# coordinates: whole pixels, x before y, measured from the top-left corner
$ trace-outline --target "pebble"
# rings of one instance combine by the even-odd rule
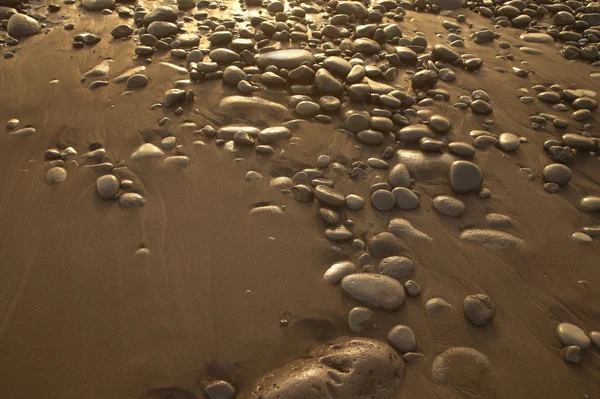
[[[17,119],[11,119],[7,122],[6,127],[6,128],[10,130],[14,129],[19,125],[20,121]]]
[[[362,143],[368,145],[374,146],[379,145],[383,143],[384,137],[382,133],[374,130],[367,129],[360,131],[357,135],[358,140]]]
[[[561,351],[562,354],[565,360],[566,361],[573,364],[579,364],[581,360],[581,348],[577,346],[565,346]]]
[[[586,242],[592,242],[593,240],[591,236],[582,232],[576,232],[571,235],[573,241],[581,243]]]
[[[520,247],[524,247],[525,245],[524,241],[510,234],[503,232],[494,230],[482,229],[468,229],[461,232],[460,238],[468,242],[482,245],[487,248],[495,250],[500,249]]]
[[[467,143],[461,142],[452,142],[447,145],[449,151],[453,154],[461,157],[468,158],[475,156],[475,148]]]
[[[348,318],[348,323],[350,328],[352,332],[357,333],[361,333],[364,329],[363,324],[370,321],[373,316],[373,312],[367,307],[363,306],[353,307],[349,313]]]
[[[190,161],[189,157],[182,155],[178,155],[174,156],[169,156],[164,159],[163,163],[166,165],[171,165],[178,168],[184,168],[188,166]]]
[[[600,348],[600,332],[598,331],[592,331],[591,333],[590,331],[589,337],[594,344],[599,350]]]
[[[342,261],[334,264],[326,271],[323,277],[325,281],[332,285],[336,285],[340,283],[343,278],[348,275],[355,273],[358,270],[355,264],[349,261]]]
[[[591,344],[591,340],[585,333],[582,329],[577,326],[570,323],[560,323],[556,329],[556,333],[561,343],[565,346],[576,346],[582,349],[587,349]]]
[[[453,191],[457,193],[465,193],[479,190],[480,187],[483,181],[483,173],[479,166],[471,162],[463,160],[459,160],[452,163],[450,167],[450,184]]]
[[[392,347],[398,351],[402,353],[413,352],[416,348],[416,338],[414,333],[412,329],[405,325],[397,325],[390,330],[387,337]]]
[[[335,226],[339,224],[341,219],[340,218],[339,214],[333,210],[328,208],[322,208],[320,209],[319,210],[319,217],[322,221],[328,225],[333,226]]]
[[[311,51],[300,49],[286,49],[284,50],[278,50],[265,53],[258,56],[256,62],[258,67],[263,70],[272,64],[278,68],[284,68],[290,70],[297,68],[305,62],[312,64],[316,61]]]
[[[481,294],[473,294],[475,295],[470,295],[465,298],[463,304],[463,311],[467,319],[477,326],[481,326],[489,323],[494,318],[496,311],[495,305],[487,295]]]
[[[13,37],[20,37],[31,36],[37,34],[41,32],[41,26],[37,20],[29,16],[19,13],[15,13],[8,19],[8,23],[6,29],[9,35]]]
[[[118,178],[113,175],[104,175],[98,178],[96,182],[96,187],[99,195],[104,199],[114,199],[119,191],[120,183]]]
[[[408,280],[404,285],[406,291],[409,296],[413,297],[418,296],[421,292],[421,288],[419,284],[413,280]]]
[[[83,8],[84,8],[91,11],[100,11],[106,9],[113,9],[115,5],[115,0],[82,0],[81,4]]]
[[[388,211],[394,208],[396,204],[396,200],[394,196],[391,191],[381,189],[375,191],[371,196],[371,203],[376,210],[383,211]]]
[[[586,211],[591,212],[593,212],[600,211],[600,196],[592,195],[582,197],[579,203],[581,208]]]
[[[330,240],[334,242],[343,242],[351,240],[355,235],[344,226],[342,225],[334,228],[329,228],[325,230],[325,236]]]
[[[401,281],[405,279],[411,275],[415,268],[414,262],[410,259],[406,257],[402,256],[392,256],[384,258],[380,261],[378,268],[379,273],[395,279]]]
[[[490,213],[486,215],[486,220],[489,226],[492,227],[497,228],[501,228],[510,227],[512,224],[512,219],[509,217],[505,215],[497,213]]]
[[[405,295],[403,286],[397,281],[392,278],[383,275],[360,273],[358,274],[352,274],[347,276],[342,279],[341,284],[342,289],[346,294],[367,306],[378,308],[382,308],[389,311],[394,311],[399,309],[404,301]]]
[[[388,180],[389,184],[393,187],[404,187],[409,188],[412,184],[412,180],[408,167],[403,163],[398,163],[391,169],[388,176]]]
[[[210,399],[233,399],[236,393],[235,388],[228,382],[221,380],[217,380],[219,381],[214,381],[208,384],[205,388],[205,392]]]
[[[314,190],[314,193],[317,200],[327,206],[334,207],[342,207],[345,203],[345,197],[331,188],[327,186],[323,185],[317,185]]]
[[[450,196],[445,195],[441,195],[434,198],[432,202],[432,207],[438,212],[444,215],[452,217],[459,217],[463,215],[466,209],[466,207],[464,203],[458,199]]]
[[[152,143],[144,143],[132,154],[131,159],[134,161],[138,161],[149,158],[159,158],[164,155],[163,151]]]
[[[145,86],[148,84],[148,80],[147,76],[140,74],[134,74],[127,79],[127,86],[130,88],[137,88]]]
[[[567,185],[571,181],[572,175],[571,169],[562,164],[555,163],[545,167],[542,172],[542,177],[544,182],[548,182],[553,183],[560,185]]]
[[[365,202],[363,198],[359,196],[354,194],[351,194],[346,196],[346,207],[351,210],[358,210],[363,209],[364,205]]]
[[[127,192],[120,196],[119,201],[120,205],[127,207],[134,206],[141,206],[145,205],[146,201],[144,197],[139,194],[135,193],[131,193]]]
[[[428,125],[421,124],[417,124],[415,125],[410,125],[403,128],[398,132],[397,136],[399,140],[408,143],[417,143],[422,138],[426,137],[433,138],[434,136],[433,132]]]
[[[397,207],[403,210],[413,210],[419,207],[420,203],[420,198],[411,190],[405,187],[397,187],[392,190],[392,193],[395,198]]]
[[[57,166],[56,166],[49,169],[46,174],[46,182],[51,185],[63,183],[67,178],[67,172],[64,168]]]
[[[518,150],[520,146],[520,142],[519,137],[511,133],[503,133],[499,136],[498,141],[499,147],[506,152],[512,152]]]
[[[578,134],[570,133],[565,133],[562,137],[563,144],[577,150],[585,151],[587,152],[594,151],[596,147],[596,144],[592,138],[586,137]]]
[[[375,235],[371,237],[368,241],[368,245],[370,250],[372,254],[378,258],[384,258],[390,256],[396,255],[402,252],[403,250],[400,242],[394,234],[387,232],[383,232]]]
[[[493,110],[492,109],[491,105],[485,101],[479,99],[472,102],[471,102],[470,106],[473,111],[478,114],[491,114]]]
[[[452,308],[452,306],[446,301],[442,298],[437,297],[429,299],[426,303],[425,308],[426,312],[431,313],[439,313]]]
[[[283,126],[277,126],[273,127],[269,127],[264,129],[258,133],[258,138],[261,142],[265,143],[270,144],[283,139],[288,139],[292,136],[291,131],[287,128]]]
[[[449,120],[445,117],[440,115],[434,115],[430,118],[429,123],[429,125],[433,131],[437,132],[438,133],[444,133],[448,132],[451,126],[451,124]]]

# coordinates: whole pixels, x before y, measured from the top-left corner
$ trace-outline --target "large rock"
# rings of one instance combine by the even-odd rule
[[[251,399],[314,399],[333,398],[356,399],[391,399],[402,382],[404,371],[403,362],[397,353],[388,345],[382,342],[367,338],[348,338],[344,337],[333,342],[330,346],[313,348],[309,354],[308,358],[295,360],[278,369],[269,371],[257,382],[248,396],[242,396]]]
[[[27,36],[31,36],[40,33],[41,27],[39,23],[33,18],[23,14],[15,14],[10,17],[8,21],[7,30],[10,36],[16,37]]]

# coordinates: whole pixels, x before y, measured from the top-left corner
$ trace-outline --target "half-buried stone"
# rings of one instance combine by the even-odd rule
[[[104,9],[113,9],[115,5],[115,0],[82,0],[81,4],[83,8],[84,8],[91,11],[100,11]]]
[[[314,63],[315,59],[313,55],[310,51],[301,49],[287,49],[283,50],[272,51],[262,54],[257,57],[257,64],[259,68],[264,69],[271,65],[273,65],[279,68],[284,68],[290,70],[297,68],[305,62],[312,64]]]
[[[376,257],[381,259],[387,257],[391,256],[398,255],[403,252],[403,248],[400,241],[395,235],[389,232],[383,232],[375,235],[368,239],[368,246],[372,254]]]
[[[383,275],[394,278],[395,280],[402,281],[407,279],[411,275],[415,268],[414,262],[410,259],[406,257],[402,256],[390,256],[392,257],[387,257],[381,260],[378,267],[378,272]]]
[[[468,320],[477,326],[481,326],[489,323],[494,318],[496,311],[495,305],[487,295],[481,294],[477,294],[473,295],[470,295],[465,298],[463,304],[463,311]]]
[[[432,365],[431,371],[433,378],[437,383],[449,385],[463,392],[469,392],[474,394],[479,393],[482,386],[482,380],[492,369],[491,364],[486,356],[480,352],[474,349],[466,347],[455,347],[447,350],[436,357]]]
[[[499,249],[525,247],[524,241],[510,234],[500,231],[485,229],[467,229],[462,232],[460,238],[468,242],[482,245],[487,248],[495,250]]]
[[[390,346],[382,342],[367,338],[349,338],[345,337],[334,341],[330,346],[313,348],[307,358],[294,360],[280,368],[267,373],[255,384],[247,399],[316,399],[327,398],[362,399],[366,398],[383,399],[391,399],[403,380],[404,370],[403,361]]]
[[[464,203],[458,199],[450,196],[442,195],[434,198],[432,202],[432,207],[438,212],[446,216],[455,217],[460,217],[465,212],[466,208]]]
[[[393,278],[384,275],[363,273],[349,275],[343,278],[341,282],[341,288],[346,294],[367,306],[384,309],[390,311],[395,311],[399,309],[404,302],[405,294],[403,285]]]
[[[479,167],[479,166],[471,162],[463,160],[459,160],[452,163],[450,167],[450,184],[453,191],[457,193],[465,193],[479,190],[483,180],[483,173]]]

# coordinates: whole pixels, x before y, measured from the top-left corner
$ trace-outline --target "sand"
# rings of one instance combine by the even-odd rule
[[[560,322],[572,323],[587,332],[600,330],[600,279],[598,237],[586,243],[571,239],[572,234],[600,224],[600,213],[580,208],[581,197],[600,195],[599,155],[579,151],[568,164],[573,178],[556,193],[544,191],[542,169],[553,163],[543,143],[567,133],[581,133],[586,122],[593,137],[599,137],[596,109],[585,122],[577,122],[540,100],[522,105],[517,94],[520,87],[537,99],[533,85],[557,85],[600,92],[596,68],[581,60],[566,60],[558,43],[519,38],[525,31],[510,27],[497,30],[512,47],[500,48],[497,42],[475,45],[468,34],[482,28],[494,28],[491,20],[462,8],[447,15],[409,11],[399,25],[406,37],[423,31],[430,45],[447,44],[442,23],[462,13],[473,28],[461,23],[467,48],[451,48],[461,54],[472,53],[485,62],[476,73],[455,66],[456,82],[439,80],[434,88],[446,90],[451,100],[414,105],[450,120],[451,129],[434,137],[444,142],[473,142],[470,132],[486,125],[493,134],[509,133],[528,139],[517,147],[513,136],[504,136],[508,151],[493,147],[478,148],[471,159],[483,172],[482,192],[477,184],[452,190],[448,176],[437,173],[458,159],[444,150],[443,154],[421,151],[418,142],[397,143],[365,133],[356,137],[340,130],[346,120],[341,112],[330,112],[331,123],[296,119],[285,89],[275,86],[255,93],[254,100],[217,78],[198,83],[185,82],[189,75],[160,62],[186,67],[186,60],[157,51],[148,63],[134,56],[136,45],[132,39],[113,40],[111,30],[132,20],[60,3],[60,12],[48,13],[43,2],[25,3],[49,17],[41,33],[20,40],[16,46],[0,46],[0,52],[13,51],[14,57],[0,59],[0,122],[18,119],[18,125],[0,133],[0,398],[202,398],[209,383],[223,379],[234,386],[239,398],[259,398],[252,392],[264,374],[316,356],[314,349],[348,337],[364,337],[386,343],[391,329],[402,324],[415,332],[418,356],[404,355],[403,376],[392,381],[381,398],[595,398],[600,392],[600,351],[594,345],[582,351],[579,365],[565,362],[556,329]],[[385,309],[373,306],[368,327],[353,333],[347,316],[354,307],[365,305],[322,277],[335,262],[351,261],[368,273],[384,256],[364,252],[360,242],[327,240],[318,200],[297,201],[299,191],[269,186],[270,179],[316,167],[320,154],[331,158],[322,183],[334,182],[337,193],[361,195],[365,207],[340,212],[354,223],[344,227],[365,242],[375,234],[387,232],[391,219],[405,218],[411,229],[398,229],[397,248],[416,265],[410,277],[421,289]],[[416,209],[381,211],[372,207],[370,185],[386,182],[389,171],[368,167],[356,180],[334,168],[336,162],[352,170],[352,163],[381,157],[386,146],[393,146],[390,169],[401,160],[407,167],[421,203]],[[257,154],[252,146],[217,143],[203,127],[208,124],[215,128],[242,123],[262,130],[284,124],[291,130],[272,144],[272,155]],[[145,200],[143,206],[125,206],[97,194],[97,178],[110,173]],[[463,314],[464,298],[478,293],[488,295],[496,306],[493,321],[476,327]],[[492,231],[511,235],[520,245],[485,245],[490,227],[485,216],[496,212],[513,221]],[[479,88],[488,92],[493,114],[471,112],[452,105]],[[465,212],[457,218],[438,214],[431,205],[434,197],[452,195],[464,204]],[[411,77],[402,65],[395,81],[369,80],[376,91],[389,92],[383,84],[410,91]],[[549,123],[533,130],[530,117],[543,112],[569,120],[568,130]],[[145,87],[112,81],[116,76],[141,65],[134,73],[149,77]],[[173,108],[151,108],[173,87],[185,91]],[[62,166],[45,157],[47,149],[75,149]],[[46,171],[60,165],[67,173],[64,181],[48,185]],[[102,41],[73,48],[75,35],[92,32]],[[425,312],[425,302],[440,296],[450,305],[437,312]],[[102,61],[111,61],[105,76],[80,79]],[[157,157],[131,157],[146,142],[154,143]],[[325,94],[339,96],[339,88],[325,75],[321,83]],[[360,377],[341,395],[355,395],[364,382]],[[181,147],[163,148],[160,141],[171,135]],[[509,73],[513,65],[531,71],[525,78]],[[230,18],[229,10],[205,9],[211,15]],[[106,150],[96,159],[82,156],[100,147]],[[543,51],[543,55],[517,50],[520,45]],[[369,54],[374,44],[365,39],[358,43]],[[245,181],[249,171],[256,171],[264,177]],[[209,48],[208,34],[203,34],[200,47]],[[263,213],[250,210],[264,205],[273,206]],[[525,167],[533,171],[531,180],[521,171]],[[272,60],[295,66],[294,59]],[[167,161],[168,155],[188,158]],[[248,133],[257,145],[267,145]],[[355,108],[373,109],[360,102]],[[240,5],[226,1],[233,11]]]

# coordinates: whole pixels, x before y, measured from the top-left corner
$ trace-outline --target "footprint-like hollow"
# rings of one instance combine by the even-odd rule
[[[400,386],[404,375],[404,364],[399,355],[387,344],[373,339],[344,337],[338,339],[329,345],[311,350],[307,358],[295,360],[262,376],[246,398],[251,399],[332,399],[336,398],[353,399],[390,399]]]

